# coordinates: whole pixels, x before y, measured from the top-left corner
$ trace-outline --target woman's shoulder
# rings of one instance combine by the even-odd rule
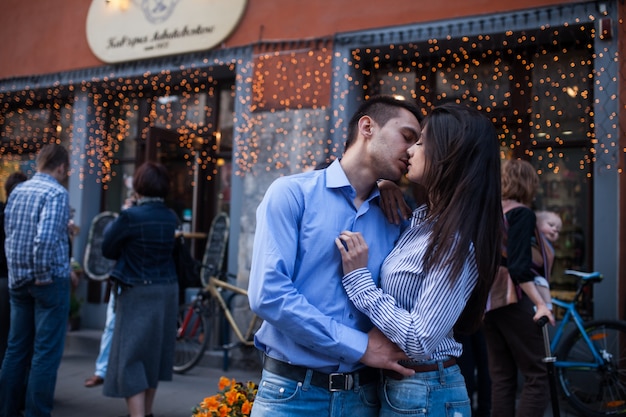
[[[505,214],[506,219],[509,225],[523,225],[524,227],[528,226],[528,228],[533,229],[535,225],[536,221],[536,217],[534,212],[529,208],[525,206],[517,207],[512,209]]]

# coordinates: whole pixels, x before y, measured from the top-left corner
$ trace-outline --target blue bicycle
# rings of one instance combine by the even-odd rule
[[[550,345],[552,352],[556,352],[556,360],[554,364],[558,381],[569,404],[585,416],[605,416],[626,415],[626,321],[614,320],[600,320],[584,322],[576,307],[586,287],[602,280],[603,276],[598,272],[586,273],[567,269],[565,273],[579,278],[575,295],[572,301],[564,301],[556,298],[552,298],[553,305],[563,308],[565,312],[562,320],[558,325]],[[574,327],[563,337],[566,330],[573,323]]]

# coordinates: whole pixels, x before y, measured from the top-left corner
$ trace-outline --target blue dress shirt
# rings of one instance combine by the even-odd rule
[[[255,337],[255,345],[273,358],[325,372],[350,372],[363,366],[359,361],[367,348],[367,333],[372,327],[371,321],[349,301],[341,283],[343,275],[341,257],[334,241],[342,230],[361,231],[369,246],[368,270],[372,271],[373,280],[377,281],[379,268],[399,235],[400,227],[388,222],[378,204],[380,196],[375,185],[368,199],[356,208],[353,202],[357,194],[349,182],[338,160],[325,169],[279,178],[268,189],[257,211],[257,222],[249,284],[249,299],[252,310],[265,320]]]

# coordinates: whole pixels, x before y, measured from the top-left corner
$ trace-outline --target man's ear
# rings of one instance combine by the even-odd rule
[[[69,177],[69,164],[63,163],[56,167],[54,171],[54,175],[56,179],[60,182],[63,182],[65,180]]]
[[[365,115],[360,118],[358,123],[359,131],[363,136],[367,138],[371,137],[372,133],[372,130],[374,122],[371,118],[370,116]]]

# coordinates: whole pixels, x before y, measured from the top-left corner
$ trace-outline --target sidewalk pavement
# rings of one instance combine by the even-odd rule
[[[124,399],[105,397],[102,393],[102,386],[91,388],[84,387],[84,380],[93,375],[95,359],[98,353],[100,331],[83,330],[68,333],[64,354],[58,374],[52,417],[113,417],[124,416],[128,414]],[[239,382],[253,381],[258,383],[261,373],[260,368],[241,369],[231,361],[229,371],[223,371],[221,364],[221,355],[215,360],[204,361],[183,375],[175,374],[172,381],[160,382],[156,395],[153,410],[155,417],[190,417],[192,408],[204,398],[218,392],[217,386],[220,376],[234,378]]]
[[[84,388],[84,380],[93,375],[95,361],[98,351],[101,331],[89,330],[68,332],[64,354],[58,374],[53,412],[53,417],[115,417],[128,415],[124,399],[105,397],[102,393],[102,386],[91,388]],[[207,353],[207,358],[183,375],[174,374],[173,381],[159,383],[153,410],[155,417],[190,417],[192,408],[204,398],[217,392],[217,386],[220,376],[234,378],[239,382],[260,381],[261,366],[248,365],[247,369],[242,369],[242,365],[231,360],[229,369],[224,372],[221,352]],[[560,417],[577,416],[562,399],[560,407]],[[544,413],[544,417],[553,417],[550,404]]]

